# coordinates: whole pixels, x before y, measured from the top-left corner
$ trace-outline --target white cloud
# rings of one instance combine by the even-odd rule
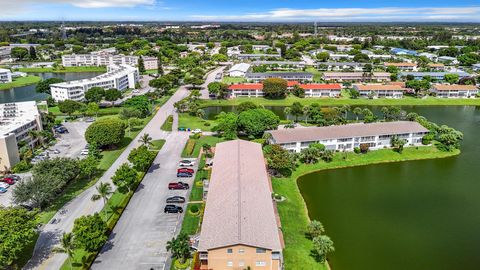
[[[330,8],[308,9],[293,9],[287,8],[277,9],[261,13],[234,14],[232,15],[193,15],[192,18],[205,20],[234,21],[310,21],[314,20],[321,21],[379,21],[383,20],[388,21],[409,21],[413,20],[420,21],[439,21],[443,20],[456,21],[480,21],[480,6],[474,6],[472,7],[456,7],[434,8],[430,7],[414,8],[393,7],[371,8]]]

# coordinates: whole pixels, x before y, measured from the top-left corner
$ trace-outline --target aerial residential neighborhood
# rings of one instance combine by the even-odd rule
[[[235,2],[151,0],[0,1],[0,269],[51,270],[111,269],[168,270],[443,270],[477,270],[479,266],[480,181],[477,175],[480,147],[480,5],[472,0],[399,2],[385,1],[239,1]]]

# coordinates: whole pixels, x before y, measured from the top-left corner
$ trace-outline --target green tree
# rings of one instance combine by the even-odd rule
[[[64,82],[65,81],[59,78],[48,78],[50,79],[43,80],[37,84],[35,88],[36,92],[41,93],[51,94],[50,89],[50,85],[52,84]]]
[[[86,113],[87,115],[91,115],[91,116],[95,115],[97,118],[99,110],[100,109],[98,104],[93,102],[91,102],[87,104]]]
[[[140,56],[138,60],[138,67],[139,71],[141,74],[145,73],[145,68],[144,61],[142,56]]]
[[[401,139],[397,136],[396,135],[391,138],[391,142],[390,143],[394,151],[399,153],[401,154],[403,152],[404,146],[407,142],[407,140],[403,139]]]
[[[138,176],[137,171],[128,164],[124,162],[117,170],[112,178],[113,183],[120,188],[125,188],[130,192],[134,185],[137,180]]]
[[[212,131],[216,132],[221,133],[222,137],[226,138],[227,139],[232,139],[236,138],[237,130],[238,129],[237,122],[238,116],[234,113],[229,113],[221,112],[216,118],[217,125],[212,128]]]
[[[129,153],[128,160],[133,164],[133,168],[140,172],[146,172],[152,163],[156,156],[156,153],[148,150],[149,149],[145,146],[143,145],[139,147],[134,149]]]
[[[334,247],[333,242],[328,236],[324,235],[320,235],[320,236],[314,238],[313,241],[313,248],[312,252],[317,260],[323,264],[326,260],[328,253],[335,251]]]
[[[359,107],[355,107],[353,110],[353,112],[356,117],[356,121],[360,120],[359,119],[359,115],[360,117],[363,113],[363,112],[362,108]]]
[[[12,48],[10,53],[12,58],[20,61],[27,60],[29,56],[29,52],[28,49],[20,47],[16,47]]]
[[[358,99],[360,96],[360,92],[357,90],[352,88],[351,90],[350,88],[349,94],[350,92],[350,97],[353,99]]]
[[[207,87],[209,92],[209,94],[214,94],[218,98],[224,99],[228,97],[228,87],[230,87],[226,84],[221,82],[211,82],[213,83],[209,83]]]
[[[454,84],[458,82],[459,80],[459,75],[457,74],[445,74],[444,77],[445,81],[451,84]]]
[[[322,235],[325,231],[324,227],[321,222],[316,220],[312,220],[309,224],[307,229],[307,233],[311,239],[313,239]]]
[[[177,238],[173,238],[169,241],[167,243],[166,247],[167,251],[171,252],[172,256],[172,258],[179,260],[180,263],[184,265],[185,261],[191,257],[190,244],[189,238],[186,234],[182,233]]]
[[[243,101],[245,102],[241,102],[236,108],[236,111],[240,113],[244,111],[248,111],[249,110],[258,108],[258,106],[254,103],[250,101]]]
[[[145,146],[149,149],[149,148],[152,144],[152,138],[148,133],[144,133],[140,139],[139,140],[140,143]]]
[[[83,104],[82,103],[67,99],[68,100],[58,102],[58,105],[60,112],[68,114],[68,116],[72,117],[71,116],[74,112],[78,111],[82,108]]]
[[[67,233],[63,232],[61,240],[60,238],[60,245],[54,248],[53,251],[59,253],[63,253],[67,254],[70,267],[71,270],[72,268],[73,259],[75,247],[74,241],[74,237],[72,233]]]
[[[285,98],[285,97],[287,93],[287,81],[283,79],[277,78],[269,78],[263,81],[263,90],[265,97],[270,98]]]
[[[292,94],[298,97],[303,98],[305,97],[305,90],[301,87],[298,85],[294,85],[293,89],[291,90]]]
[[[78,162],[78,166],[80,170],[80,174],[90,180],[92,179],[93,175],[94,175],[98,172],[98,168],[97,167],[99,163],[98,159],[92,155],[89,155],[89,156],[83,159],[82,159]]]
[[[259,109],[253,109],[241,112],[238,116],[237,122],[238,130],[246,134],[247,136],[259,138],[267,130],[272,130],[277,128],[280,122],[279,117],[269,110],[265,109],[257,108]]]
[[[103,220],[98,213],[93,214],[95,215],[83,216],[75,220],[74,225],[72,232],[74,236],[74,243],[76,247],[82,248],[89,252],[96,252],[101,248],[108,238],[106,232],[107,234],[107,224]]]
[[[148,97],[144,96],[136,96],[129,99],[124,102],[124,107],[134,109],[140,111],[142,114],[142,118],[143,118],[151,114],[151,105],[149,100]]]
[[[105,95],[105,91],[103,88],[99,87],[91,87],[93,88],[88,89],[85,94],[85,98],[87,101],[88,102],[96,102],[96,103],[100,102]]]
[[[319,52],[321,53],[317,53],[316,56],[317,60],[321,61],[322,62],[327,62],[330,58],[330,54],[327,52]]]
[[[295,169],[296,165],[296,161],[294,155],[278,145],[268,145],[264,147],[264,151],[265,157],[267,161],[268,167],[273,170],[274,170],[280,174],[285,176],[290,175],[293,170]]]
[[[29,212],[22,208],[18,207],[10,207],[8,208],[0,207],[0,269],[7,269],[14,264],[25,251],[26,247],[33,243],[36,233],[37,222],[36,215],[36,211]],[[19,184],[24,181],[17,183]]]
[[[295,122],[299,121],[298,120],[298,117],[303,115],[304,111],[303,110],[303,105],[299,102],[294,102],[290,108],[290,114],[294,116],[295,118]]]
[[[103,147],[115,145],[121,142],[125,135],[125,125],[121,120],[113,118],[107,118],[98,120],[90,125],[87,129],[85,133],[85,138],[89,144],[95,144],[99,147]]]
[[[110,197],[113,193],[112,188],[110,183],[101,182],[101,183],[96,186],[96,194],[92,195],[91,199],[92,201],[96,201],[102,199],[104,207],[106,206],[109,195]],[[105,218],[106,221],[106,215],[104,218]]]
[[[36,60],[37,58],[36,50],[35,47],[31,46],[30,45],[29,52],[29,58],[32,60]]]
[[[105,91],[105,100],[112,102],[113,102],[121,98],[122,97],[122,93],[118,90],[114,88],[113,88]]]

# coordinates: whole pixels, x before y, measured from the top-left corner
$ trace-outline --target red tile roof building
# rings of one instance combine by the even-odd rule
[[[291,90],[295,86],[297,85],[305,90],[305,97],[339,97],[341,92],[342,86],[339,84],[301,84],[296,81],[288,81],[287,87]],[[264,96],[262,83],[244,83],[242,84],[234,84],[229,86],[229,98],[244,97],[260,97]]]

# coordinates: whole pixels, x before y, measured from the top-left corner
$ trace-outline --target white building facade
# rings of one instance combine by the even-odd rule
[[[53,84],[50,86],[52,98],[56,101],[63,101],[68,99],[78,101],[82,101],[87,90],[93,87],[100,87],[104,89],[109,89],[114,88],[121,91],[134,88],[139,79],[139,74],[138,69],[129,65],[112,65],[107,67],[107,73],[88,79]]]
[[[422,137],[429,133],[428,129],[416,122],[410,121],[397,121],[395,122],[361,123],[335,126],[319,127],[311,127],[266,131],[271,134],[269,142],[273,144],[277,144],[289,151],[298,153],[303,149],[308,148],[311,143],[322,143],[328,150],[341,151],[353,151],[356,147],[360,147],[362,144],[368,146],[370,150],[376,150],[391,147],[391,138],[395,136],[408,142],[404,146],[417,146],[422,145]]]
[[[12,74],[10,70],[6,69],[0,69],[0,83],[7,83],[12,82]]]
[[[477,87],[473,85],[460,85],[456,84],[452,85],[441,84],[437,84],[432,86],[431,92],[436,94],[437,97],[448,98],[474,98],[478,96],[479,91]]]

